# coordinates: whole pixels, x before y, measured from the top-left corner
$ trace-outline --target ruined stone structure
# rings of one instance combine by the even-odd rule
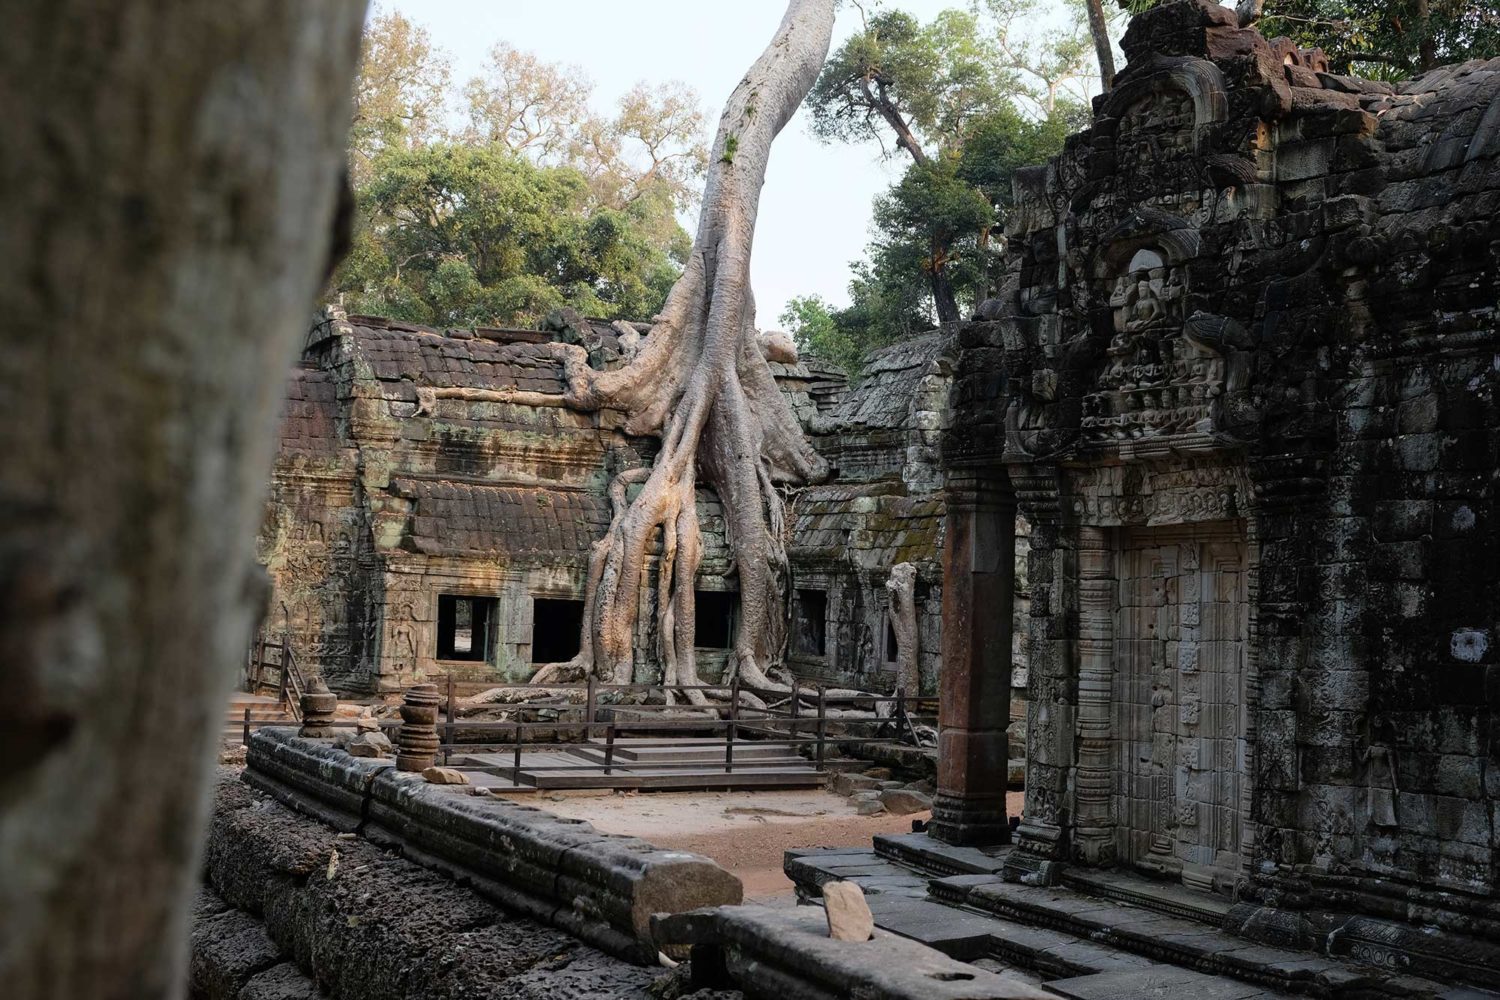
[[[1239,27],[1232,9],[1186,0],[1138,16],[1123,40],[1129,65],[1058,159],[1018,176],[1004,292],[960,333],[952,412],[943,447],[948,468],[942,754],[933,833],[955,844],[1007,841],[1003,801],[1008,684],[998,650],[1009,648],[1010,528],[1018,508],[1031,525],[1027,803],[1007,872],[1034,885],[1071,866],[1129,869],[1242,900],[1231,921],[1249,935],[1462,978],[1500,954],[1500,792],[1496,727],[1500,514],[1495,501],[1500,389],[1500,59],[1441,69],[1396,87],[1329,74],[1320,57]]]
[[[292,372],[260,555],[275,584],[268,627],[288,630],[299,657],[340,692],[391,695],[423,678],[449,674],[472,681],[523,682],[542,664],[567,660],[577,653],[588,550],[610,523],[608,485],[618,472],[650,463],[654,442],[624,435],[613,413],[581,414],[562,407],[560,367],[535,345],[555,339],[584,345],[595,368],[615,368],[640,347],[638,328],[565,316],[550,331],[424,329],[381,319],[329,314],[311,330],[300,366]],[[887,690],[895,687],[899,652],[886,583],[897,564],[913,567],[914,660],[925,692],[936,692],[940,647],[942,492],[939,446],[941,415],[951,379],[952,341],[937,333],[877,353],[857,387],[818,359],[771,366],[812,441],[840,473],[832,483],[795,491],[788,501],[793,587],[787,661],[799,678]],[[698,655],[703,677],[718,678],[733,634],[736,583],[715,497],[699,491],[706,552],[698,580]],[[654,612],[646,609],[637,644],[637,679],[659,679]],[[510,404],[461,398],[468,389],[526,393]]]

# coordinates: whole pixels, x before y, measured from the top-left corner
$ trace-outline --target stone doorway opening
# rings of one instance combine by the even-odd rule
[[[1114,802],[1118,856],[1123,862],[1202,890],[1230,891],[1240,873],[1246,785],[1246,639],[1249,631],[1248,550],[1244,521],[1224,521],[1180,527],[1120,529],[1116,551],[1117,601],[1114,634],[1113,706],[1118,756]]]

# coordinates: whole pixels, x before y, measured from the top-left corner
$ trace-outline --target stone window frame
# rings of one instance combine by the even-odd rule
[[[799,584],[794,587],[792,609],[790,655],[801,660],[828,663],[830,656],[831,611],[830,588],[826,585],[817,585]],[[797,644],[797,632],[798,612],[802,606],[802,593],[815,593],[821,595],[823,603],[823,625],[821,635],[821,650],[816,652],[799,648]]]
[[[432,660],[436,664],[444,664],[470,666],[477,664],[496,666],[497,653],[501,645],[499,634],[501,602],[500,595],[490,592],[457,587],[450,589],[434,589],[433,598]],[[485,648],[482,655],[476,658],[454,658],[441,655],[443,648],[441,607],[444,598],[473,601],[486,601],[490,606],[486,627]]]

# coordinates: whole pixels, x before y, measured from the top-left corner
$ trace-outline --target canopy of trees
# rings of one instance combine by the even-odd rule
[[[638,85],[618,101],[612,115],[598,115],[591,105],[592,84],[579,68],[548,63],[501,42],[492,48],[483,73],[455,89],[446,56],[433,46],[427,33],[396,12],[375,16],[366,27],[349,156],[358,209],[354,251],[334,277],[333,290],[350,310],[438,325],[530,325],[564,304],[591,316],[648,318],[658,312],[682,267],[690,242],[677,214],[692,207],[708,160],[704,118],[696,95],[683,84]]]
[[[1500,55],[1500,6],[1478,0],[1267,0],[1259,27],[1268,37],[1287,35],[1306,48],[1323,47],[1336,71],[1383,79],[1401,79],[1440,65]]]
[[[834,311],[816,297],[795,300],[781,319],[805,347],[851,366],[869,349],[961,317],[990,294],[1001,242],[997,233],[1010,198],[1010,178],[1017,167],[1043,161],[1061,149],[1062,139],[1082,121],[1086,100],[1099,77],[1085,4],[1078,2],[1056,26],[1038,30],[1043,7],[1028,0],[984,0],[964,9],[949,9],[925,25],[901,10],[861,10],[861,28],[833,53],[808,99],[814,135],[827,142],[874,143],[888,156],[909,160],[904,176],[874,202],[871,242],[865,259],[853,265],[850,308]]]

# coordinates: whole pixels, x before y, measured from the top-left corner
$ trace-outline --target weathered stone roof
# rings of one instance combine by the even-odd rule
[[[869,570],[884,570],[899,562],[926,564],[934,576],[940,575],[937,565],[945,504],[940,495],[913,497],[891,493],[876,495],[868,484],[835,484],[804,489],[798,496],[794,510],[791,550],[801,559],[850,564]]]
[[[932,332],[879,349],[870,355],[861,381],[846,393],[834,411],[833,417],[842,428],[908,428],[912,406],[921,382],[949,345],[950,336],[940,331]]]
[[[509,557],[542,555],[568,557],[586,556],[590,545],[605,533],[610,520],[609,501],[598,494],[533,487],[490,486],[442,481],[395,479],[391,485],[392,493],[415,502],[410,535],[412,547],[423,554]]]
[[[535,343],[501,343],[464,331],[443,332],[399,326],[351,325],[350,355],[356,364],[366,365],[371,375],[382,381],[410,381],[419,386],[500,389],[562,393],[559,364],[542,354]]]

